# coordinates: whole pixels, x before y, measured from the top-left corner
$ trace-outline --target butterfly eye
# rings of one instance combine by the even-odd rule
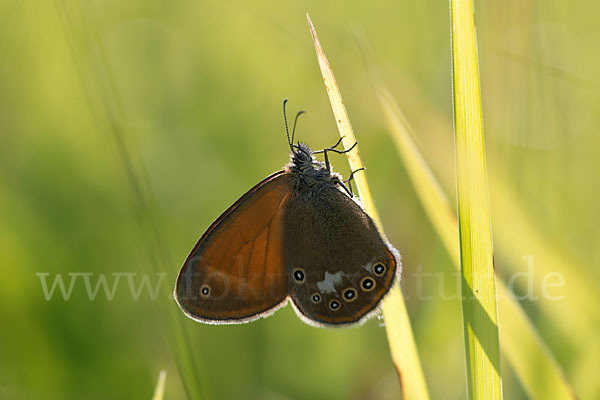
[[[311,301],[316,304],[320,302],[321,302],[322,299],[320,294],[316,293],[314,293],[311,297]]]
[[[373,273],[377,276],[381,276],[385,274],[386,268],[384,264],[379,262],[374,265],[372,269]]]
[[[304,281],[305,277],[304,271],[302,269],[298,268],[294,270],[293,275],[294,279],[299,283],[305,282]]]
[[[331,310],[335,310],[339,309],[340,305],[340,303],[336,300],[331,300],[329,303],[329,307]]]
[[[343,295],[345,301],[351,302],[355,300],[357,296],[357,292],[356,289],[352,288],[348,288],[344,290]]]
[[[207,285],[203,285],[200,291],[202,297],[207,298],[208,298],[210,293],[210,289]]]
[[[375,285],[375,281],[371,278],[369,277],[365,277],[361,280],[360,285],[363,291],[368,292],[374,289]]]

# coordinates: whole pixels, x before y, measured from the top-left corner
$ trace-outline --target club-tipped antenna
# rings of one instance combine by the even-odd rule
[[[293,145],[295,133],[297,123],[299,116],[307,112],[305,110],[301,110],[296,114],[292,131],[291,142]]]
[[[290,149],[292,152],[293,153],[294,152],[293,145],[292,140],[291,142],[289,132],[288,125],[286,111],[286,104],[288,100],[286,97],[283,102],[283,113],[285,126],[288,142]]]
[[[283,112],[286,131],[289,146],[291,151],[295,154],[297,152],[293,149],[298,149],[310,157],[311,155],[304,149],[300,146],[293,143],[297,121],[300,115],[304,114],[306,111],[302,110],[297,113],[295,117],[292,133],[291,140],[290,138],[287,119],[286,106],[288,100],[286,97],[283,102]]]

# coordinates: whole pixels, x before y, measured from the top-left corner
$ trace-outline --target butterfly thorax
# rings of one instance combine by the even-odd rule
[[[318,191],[324,186],[328,186],[335,185],[341,181],[340,176],[336,173],[331,172],[324,163],[319,161],[314,157],[312,149],[303,143],[299,143],[295,149],[291,157],[291,162],[286,166],[286,170],[296,179],[296,188],[298,192],[314,192]]]

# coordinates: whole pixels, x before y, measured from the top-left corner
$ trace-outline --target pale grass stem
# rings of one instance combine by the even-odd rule
[[[417,351],[409,319],[402,294],[399,285],[395,285],[388,296],[384,300],[383,308],[386,330],[392,358],[395,365],[400,381],[404,399],[428,399],[429,396]],[[342,98],[330,65],[325,55],[309,16],[307,14],[310,30],[313,38],[318,61],[336,121],[345,149],[349,149],[356,141]],[[360,198],[367,213],[372,217],[382,234],[383,228],[371,195],[365,173],[356,174],[356,182]],[[352,171],[364,168],[360,157],[358,146],[355,146],[353,150],[346,153]]]

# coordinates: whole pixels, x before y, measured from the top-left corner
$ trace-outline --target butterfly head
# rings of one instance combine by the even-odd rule
[[[313,154],[313,150],[307,145],[303,143],[299,142],[298,144],[292,146],[292,151],[291,160],[293,165],[293,169],[300,171],[305,171],[310,168],[314,168],[314,164],[319,162],[314,158]]]
[[[296,188],[299,192],[319,190],[324,186],[334,185],[342,180],[339,174],[333,172],[327,167],[325,163],[318,161],[314,156],[313,150],[304,143],[293,144],[292,150],[291,161],[285,168],[296,178]]]
[[[317,162],[313,155],[313,150],[306,144],[299,142],[294,145],[294,138],[296,126],[299,116],[306,112],[304,111],[299,111],[296,115],[293,126],[291,138],[289,133],[287,120],[286,109],[287,97],[283,103],[283,113],[288,143],[290,149],[292,153],[291,159],[292,159],[291,169],[298,171],[305,171],[313,168],[313,164],[317,163]]]
[[[304,113],[304,111],[298,112],[295,118],[291,138],[289,133],[287,121],[286,108],[287,98],[283,103],[283,112],[286,131],[288,142],[291,152],[291,163],[287,165],[286,169],[293,172],[298,176],[305,187],[314,187],[318,182],[333,183],[340,180],[339,176],[331,172],[328,166],[324,163],[318,161],[314,156],[314,151],[307,145],[300,142],[294,145],[294,136],[298,117]]]

